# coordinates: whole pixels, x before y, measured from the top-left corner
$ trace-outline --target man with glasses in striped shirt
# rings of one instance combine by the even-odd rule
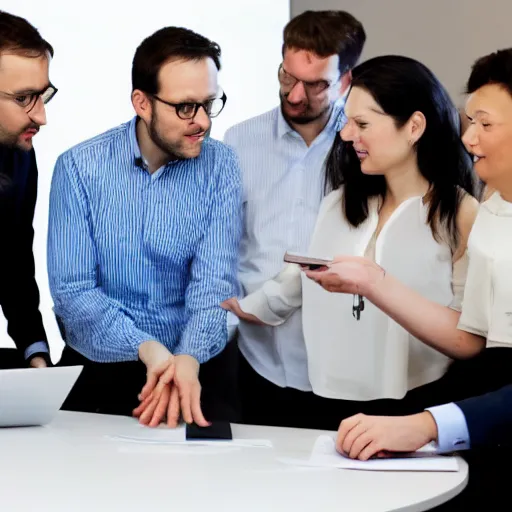
[[[39,292],[35,277],[34,258],[32,249],[34,234],[32,226],[37,195],[38,172],[32,140],[42,126],[46,124],[45,104],[51,100],[58,90],[49,82],[49,66],[53,51],[52,47],[29,22],[21,18],[0,10],[0,227],[2,246],[0,253],[0,304],[7,321],[9,334],[15,343],[18,350],[0,349],[0,368],[21,367],[27,365],[34,367],[44,367],[51,364],[47,339],[39,308]]]
[[[220,65],[220,47],[204,37],[184,28],[167,27],[146,38],[136,50],[132,70],[132,103],[137,115],[129,122],[74,147],[59,157],[55,168],[50,197],[48,264],[50,287],[66,345],[60,365],[84,364],[84,370],[63,408],[113,414],[135,415],[143,425],[157,426],[165,416],[169,426],[176,426],[181,415],[186,422],[206,426],[210,420],[236,420],[235,379],[236,347],[227,345],[228,335],[226,313],[219,305],[237,290],[236,274],[241,226],[241,174],[234,152],[222,143],[208,138],[212,118],[221,113],[227,97],[218,86],[217,75]]]

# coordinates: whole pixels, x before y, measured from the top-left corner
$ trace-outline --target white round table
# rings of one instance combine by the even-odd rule
[[[320,431],[236,425],[232,425],[234,438],[270,439],[274,448],[250,448],[224,449],[129,443],[110,438],[137,420],[131,418],[60,411],[52,423],[43,427],[0,429],[0,507],[2,511],[73,512],[92,511],[153,512],[165,510],[175,512],[227,512],[276,511],[311,512],[348,511],[352,512],[415,511],[427,510],[451,499],[465,487],[469,469],[463,459],[459,461],[461,471],[444,473],[382,472],[313,468],[299,468],[282,464],[275,457],[307,458]]]

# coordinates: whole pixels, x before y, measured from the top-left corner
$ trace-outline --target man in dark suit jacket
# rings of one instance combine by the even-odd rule
[[[457,403],[457,405],[461,410],[464,415],[468,430],[470,446],[474,449],[489,447],[512,447],[512,384],[497,391],[493,392],[477,397],[470,398]]]
[[[467,450],[462,452],[469,465],[469,482],[466,488],[459,496],[435,509],[438,512],[449,512],[463,510],[509,510],[509,486],[510,472],[508,466],[512,456],[512,385],[508,385],[500,389],[486,394],[447,404],[430,408],[423,412],[408,416],[394,417],[357,415],[342,421],[338,433],[337,450],[352,457],[365,460],[372,456],[392,452],[414,451],[430,441],[436,442],[440,453]]]
[[[0,238],[2,246],[0,253],[0,305],[8,323],[8,332],[16,345],[17,351],[6,349],[0,351],[0,368],[25,366],[42,367],[51,364],[47,340],[39,308],[39,293],[36,281],[32,246],[34,234],[32,226],[37,193],[37,182],[38,174],[32,139],[42,125],[46,124],[45,105],[57,91],[49,82],[49,63],[53,53],[52,47],[43,39],[35,28],[22,18],[0,11]]]

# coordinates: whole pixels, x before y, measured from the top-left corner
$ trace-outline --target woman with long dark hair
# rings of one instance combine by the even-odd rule
[[[384,269],[363,259],[337,257],[326,273],[309,272],[308,276],[327,290],[349,294],[357,291],[425,343],[460,360],[451,367],[449,379],[443,382],[453,389],[447,399],[459,400],[471,395],[486,393],[512,382],[509,376],[512,357],[512,328],[510,303],[512,295],[512,246],[509,242],[512,224],[512,189],[511,156],[507,143],[510,133],[508,113],[512,87],[512,49],[496,52],[480,59],[474,65],[467,87],[469,97],[466,108],[469,125],[462,139],[469,153],[474,155],[474,170],[486,187],[485,201],[481,206],[472,230],[468,253],[470,262],[464,293],[464,305],[460,317],[425,301]],[[387,300],[392,296],[396,298],[394,302]],[[343,151],[337,151],[344,158]],[[493,349],[483,351],[484,347]]]
[[[392,199],[387,177],[395,175],[403,168],[417,168],[416,177],[428,183],[428,222],[435,238],[442,224],[447,230],[453,244],[457,244],[456,214],[465,192],[475,196],[475,183],[470,156],[465,150],[460,138],[459,115],[444,89],[431,72],[422,64],[406,57],[394,56],[382,56],[368,61],[355,68],[348,106],[348,113],[356,114],[345,122],[339,137],[335,140],[326,165],[326,186],[328,190],[336,190],[343,186],[342,208],[347,221],[356,228],[367,219],[371,198],[381,198],[383,206]],[[376,144],[376,156],[365,148],[365,144]],[[412,151],[404,151],[403,143],[410,145]],[[407,122],[414,132],[406,132]],[[397,133],[403,136],[400,141],[395,137]],[[396,131],[390,129],[392,124]]]
[[[346,102],[345,117],[340,123],[340,138],[336,140],[326,166],[326,188],[330,191],[323,201],[310,248],[311,256],[342,254],[357,261],[351,277],[347,266],[347,280],[366,272],[366,266],[382,268],[425,301],[446,312],[445,317],[455,327],[458,320],[467,267],[466,244],[477,210],[471,160],[460,139],[458,113],[444,88],[430,70],[416,60],[399,56],[382,56],[365,62],[354,69],[352,86]],[[381,288],[383,308],[364,301],[365,292],[355,287],[350,294],[332,294],[309,279],[301,279],[300,267],[289,265],[273,280],[263,284],[261,289],[238,302],[234,298],[223,305],[246,321],[260,321],[273,325],[284,322],[295,308],[302,306],[310,381],[315,394],[332,399],[334,413],[326,415],[325,427],[332,427],[335,414],[340,419],[352,410],[391,413],[413,410],[443,398],[421,393],[422,386],[438,380],[445,374],[452,358],[470,357],[482,350],[482,344],[447,338],[425,339],[417,337],[417,330],[402,327],[398,315],[409,307],[389,288]],[[309,272],[310,278],[321,274]]]
[[[468,244],[469,266],[461,317],[457,326],[460,332],[453,335],[453,323],[445,311],[431,304],[422,303],[421,299],[393,279],[378,278],[379,268],[367,269],[366,278],[373,274],[374,286],[394,289],[393,293],[409,306],[401,316],[401,322],[425,339],[450,336],[462,346],[471,338],[477,339],[475,345],[485,343],[487,348],[476,357],[465,361],[457,361],[451,366],[448,377],[460,384],[456,403],[448,403],[414,415],[394,418],[358,415],[347,419],[340,425],[337,446],[339,451],[364,460],[382,451],[414,451],[429,441],[437,441],[439,451],[472,450],[464,455],[470,466],[468,485],[462,493],[438,510],[502,510],[509,499],[509,472],[503,469],[503,461],[510,460],[512,453],[512,376],[512,150],[512,47],[481,57],[474,63],[467,85],[467,99],[465,110],[469,125],[462,139],[468,150],[474,157],[474,170],[489,189],[488,198],[480,207]],[[340,257],[318,281],[336,291],[354,292],[347,285],[347,260]],[[352,285],[368,293],[368,298],[380,306],[379,297],[364,282],[364,275],[362,281],[352,281]],[[351,273],[356,262],[350,261]]]

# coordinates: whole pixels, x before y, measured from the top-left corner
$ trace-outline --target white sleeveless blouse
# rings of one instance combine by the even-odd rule
[[[353,296],[329,293],[312,281],[303,277],[303,325],[307,348],[310,380],[315,393],[325,397],[352,400],[368,400],[382,398],[402,398],[409,389],[437,380],[444,374],[450,362],[449,358],[413,337],[403,328],[367,300],[359,322],[352,315]],[[428,211],[421,197],[414,197],[401,204],[387,221],[375,242],[375,261],[403,283],[428,299],[449,307],[454,300],[452,285],[452,252],[447,243],[437,243],[426,220]],[[348,225],[343,216],[341,208],[341,192],[337,191],[328,196],[319,215],[317,227],[310,248],[310,254],[343,254],[364,255],[378,224],[377,204],[371,209],[368,219],[356,229]]]
[[[353,296],[328,292],[304,276],[296,265],[288,265],[274,280],[268,281],[260,290],[240,300],[242,310],[252,313],[270,325],[280,325],[302,302],[303,326],[307,351],[309,377],[314,393],[328,398],[363,401],[384,398],[402,398],[408,390],[436,380],[444,374],[451,360],[410,335],[407,331],[367,300],[359,322],[352,316]],[[466,254],[456,263],[458,277],[454,279],[453,255],[448,243],[436,241],[426,220],[428,211],[421,197],[407,199],[394,211],[375,240],[375,261],[403,283],[427,298],[458,310],[467,268]],[[322,203],[308,254],[317,257],[331,257],[337,255],[365,255],[378,224],[378,203],[374,200],[368,219],[356,229],[349,225],[342,214],[340,189],[328,195]]]

